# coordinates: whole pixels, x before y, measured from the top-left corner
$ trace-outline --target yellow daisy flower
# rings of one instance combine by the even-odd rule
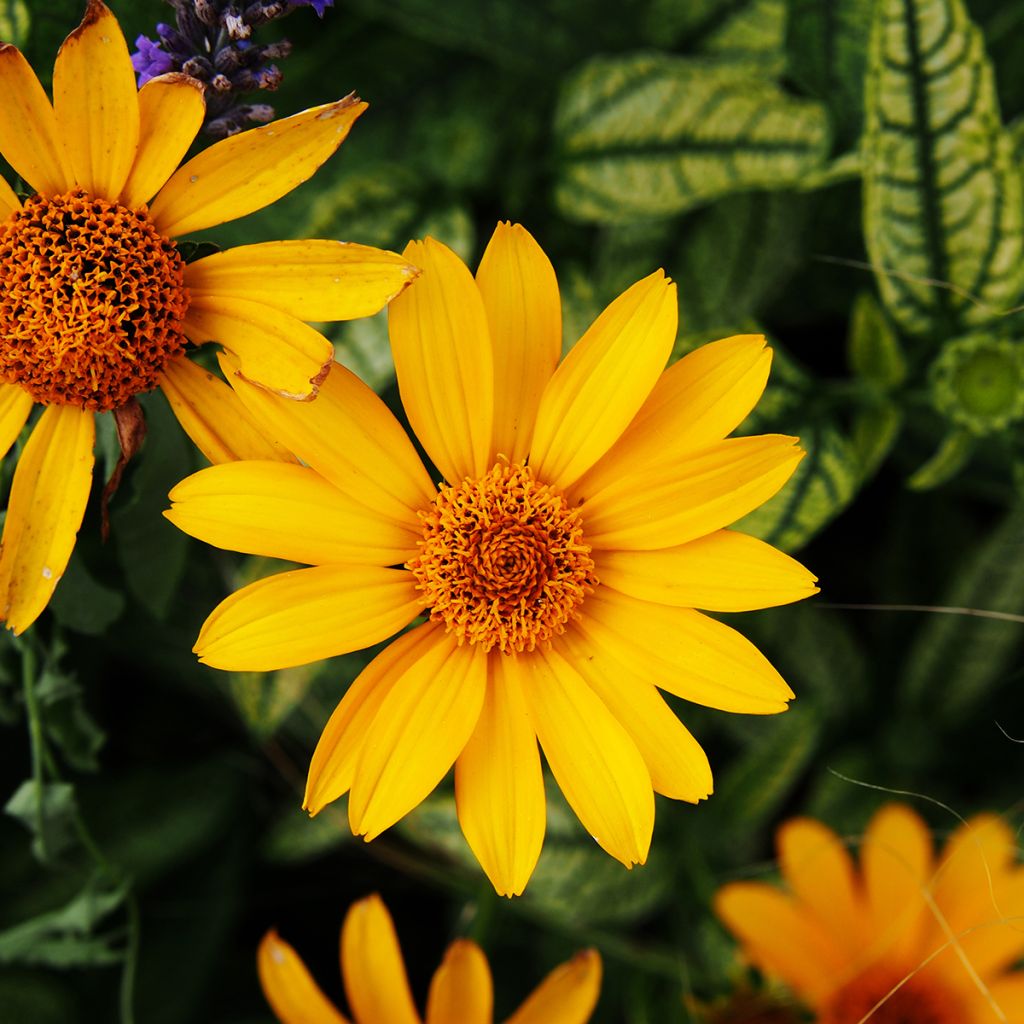
[[[986,814],[973,818],[954,832],[937,860],[934,855],[931,835],[921,818],[906,806],[894,804],[882,808],[869,823],[861,847],[858,871],[841,839],[821,823],[810,819],[791,819],[778,832],[779,863],[790,893],[760,882],[731,883],[717,892],[715,912],[740,941],[749,960],[767,974],[783,981],[814,1011],[819,1024],[985,1024],[1024,1021],[1024,972],[1011,969],[1024,953],[1024,868],[1016,864],[1016,836],[1000,817]]]
[[[379,896],[373,895],[354,904],[347,913],[341,933],[341,965],[347,999],[356,1024],[420,1024],[421,1019],[415,1007],[392,919]],[[426,1024],[491,1024],[493,1017],[492,982],[488,962],[480,947],[470,940],[457,940],[449,947],[431,982],[426,1007]],[[261,942],[258,954],[258,970],[263,991],[281,1024],[348,1024],[348,1019],[340,1013],[321,991],[292,947],[270,930]],[[552,971],[505,1024],[586,1024],[598,1000],[601,980],[601,960],[596,950],[587,950]]]
[[[762,655],[735,630],[693,609],[735,611],[796,601],[815,592],[814,577],[795,561],[754,538],[723,529],[778,491],[803,455],[789,436],[724,438],[744,419],[763,391],[771,359],[761,336],[732,337],[695,351],[662,373],[676,337],[676,290],[660,271],[635,284],[605,310],[561,363],[561,308],[554,270],[524,228],[501,224],[488,245],[475,279],[452,251],[434,240],[410,243],[404,254],[424,275],[389,307],[391,340],[401,396],[410,424],[445,482],[436,486],[408,437],[381,401],[353,375],[335,365],[315,404],[286,403],[232,375],[233,386],[253,416],[305,464],[237,463],[200,472],[175,488],[168,517],[186,532],[221,547],[298,561],[313,566],[260,580],[226,599],[207,619],[195,648],[203,662],[223,669],[261,671],[304,663],[379,643],[425,613],[429,620],[398,637],[354,682],[328,723],[311,762],[305,805],[313,813],[350,790],[348,817],[355,833],[372,839],[425,799],[454,763],[458,813],[469,844],[499,893],[521,893],[539,856],[545,829],[545,799],[537,740],[568,801],[596,842],[628,866],[646,859],[653,827],[654,791],[694,803],[712,792],[707,756],[655,689],[723,710],[767,714],[784,710],[793,693]]]
[[[162,386],[185,427],[209,457],[279,458],[280,450],[262,438],[229,389],[185,359],[186,342],[219,341],[237,355],[245,376],[294,399],[312,397],[333,359],[332,346],[304,320],[346,320],[376,312],[416,274],[398,254],[330,241],[289,241],[244,246],[186,265],[172,238],[231,220],[268,205],[304,181],[336,150],[367,105],[352,96],[223,140],[175,170],[204,120],[202,84],[179,73],[156,78],[137,91],[127,45],[116,19],[100,0],[90,0],[82,23],[61,46],[53,72],[53,106],[23,55],[12,45],[0,44],[0,153],[35,192],[24,203],[0,177],[0,457],[12,448],[36,403],[45,407],[18,462],[5,523],[0,558],[0,619],[19,634],[43,611],[70,558],[91,485],[95,412],[114,410],[123,439],[133,431],[133,396]]]

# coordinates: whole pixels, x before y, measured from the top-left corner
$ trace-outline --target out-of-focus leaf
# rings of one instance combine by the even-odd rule
[[[941,443],[935,453],[908,478],[907,484],[911,489],[922,491],[933,489],[947,482],[959,473],[968,462],[974,450],[975,440],[969,430],[951,430]]]
[[[227,684],[233,700],[248,727],[257,737],[264,738],[271,736],[282,722],[303,699],[319,670],[320,665],[312,664],[285,669],[270,673],[230,673],[227,677]]]
[[[327,807],[312,818],[296,804],[275,820],[264,837],[263,852],[267,860],[276,864],[297,864],[325,854],[354,839],[344,809],[334,805]]]
[[[718,327],[729,334],[748,318],[756,315],[763,303],[778,291],[801,260],[800,235],[808,209],[807,201],[788,193],[753,193],[725,198],[685,219],[679,229],[680,245],[667,270],[679,283],[680,323],[685,331],[692,332]]]
[[[612,223],[678,213],[731,193],[758,189],[784,189],[824,164],[830,138],[824,109],[817,103],[792,98],[742,65],[711,69],[699,61],[653,54],[592,59],[570,78],[562,92],[554,123],[560,158],[555,198],[564,213],[576,220]]]
[[[11,963],[47,965],[56,967],[93,966],[118,962],[122,957],[110,937],[93,934],[97,925],[123,903],[129,888],[125,882],[114,882],[95,874],[74,898],[64,906],[0,932],[0,963]]]
[[[866,64],[873,0],[791,0],[786,28],[789,73],[803,88],[827,104],[842,137],[854,141],[859,135],[863,118],[864,73]]]
[[[1011,139],[1001,125],[991,68],[980,32],[969,20],[963,0],[880,0],[875,7],[866,91],[866,130],[864,140],[864,235],[884,303],[898,324],[907,332],[941,340],[971,325],[986,325],[1019,302],[1024,284],[1024,190]]]
[[[854,416],[851,432],[851,443],[860,466],[861,479],[865,481],[874,475],[895,444],[903,424],[903,414],[899,405],[888,399],[881,400],[861,407]]]
[[[430,236],[444,243],[456,252],[467,264],[471,261],[475,245],[475,231],[472,219],[464,206],[455,204],[429,210],[414,225],[412,237],[419,238]]]
[[[194,456],[189,443],[162,395],[148,395],[141,398],[147,422],[147,438],[131,477],[130,497],[120,494],[115,498],[111,511],[111,534],[131,595],[158,619],[166,618],[184,570],[188,538],[163,518],[162,512],[167,506],[167,495],[171,488],[194,469]]]
[[[81,1018],[74,998],[58,977],[51,972],[7,968],[0,973],[0,1004],[11,1021],[22,1021],[34,1024],[79,1024]]]
[[[52,863],[75,842],[74,816],[76,812],[75,793],[74,787],[68,783],[45,783],[30,779],[22,783],[10,798],[4,808],[5,812],[20,821],[33,834],[32,849],[37,859],[44,863]]]
[[[20,49],[24,49],[27,43],[31,20],[30,12],[24,0],[0,0],[0,40],[11,44]]]
[[[89,572],[80,556],[76,553],[72,557],[57,589],[48,607],[62,626],[75,632],[96,636],[103,634],[120,616],[124,608],[124,597],[121,593],[98,582]]]
[[[924,620],[905,661],[903,698],[913,708],[926,709],[930,722],[955,722],[974,712],[1013,672],[1019,675],[1019,655],[1024,628],[1020,623],[967,615],[933,615]],[[938,603],[950,607],[982,610],[1024,615],[1024,573],[1020,572],[1024,559],[1024,509],[1018,507],[1011,510],[1001,524],[964,561],[951,586]]]
[[[850,442],[836,426],[827,422],[816,422],[803,427],[796,427],[793,432],[800,437],[800,443],[807,453],[788,482],[776,496],[736,524],[736,528],[761,538],[785,551],[796,551],[845,508],[852,498],[861,480],[860,462]]]
[[[848,360],[854,373],[882,389],[887,390],[897,387],[904,381],[907,373],[907,365],[897,334],[874,297],[869,292],[862,292],[855,300],[851,316],[848,344]]]
[[[388,335],[387,311],[383,310],[374,316],[340,324],[335,328],[332,338],[335,349],[335,358],[358,376],[370,387],[379,393],[395,379],[395,370]]]
[[[46,735],[59,750],[66,762],[78,771],[95,771],[98,767],[97,755],[105,740],[105,735],[85,708],[83,690],[74,677],[59,668],[59,657],[64,654],[61,648],[57,656],[51,651],[51,659],[42,672],[36,686],[36,694]]]

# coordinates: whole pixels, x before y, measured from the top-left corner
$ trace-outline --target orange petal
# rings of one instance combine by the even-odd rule
[[[258,424],[232,389],[219,379],[183,355],[166,363],[160,381],[161,388],[181,426],[207,459],[214,464],[243,460],[269,460],[294,463],[296,459],[284,446],[263,434]]]
[[[419,271],[396,253],[348,242],[324,240],[287,240],[241,246],[209,256],[188,265],[186,269],[186,283],[193,298],[216,307],[219,298],[245,299],[262,303],[304,321],[335,321],[359,318],[375,314],[418,276]]]
[[[18,635],[33,623],[46,606],[70,559],[88,500],[93,470],[94,414],[71,405],[56,405],[45,408],[17,462],[0,548],[0,609],[9,629]]]
[[[159,232],[172,237],[193,233],[242,216],[269,205],[305,181],[335,152],[367,105],[351,95],[339,101],[316,107],[219,141],[182,166],[162,188],[150,211]]]
[[[325,996],[294,949],[272,930],[266,933],[259,946],[257,960],[259,978],[265,997],[281,1024],[350,1024]]]
[[[388,408],[372,390],[340,364],[334,364],[315,401],[302,404],[284,400],[239,378],[227,359],[220,360],[223,368],[239,397],[263,429],[346,494],[382,515],[419,530],[418,511],[430,505],[437,492],[411,442]]]
[[[518,658],[496,655],[488,658],[489,677],[483,707],[473,733],[456,763],[455,785],[459,821],[468,843],[499,895],[509,896],[522,894],[541,853],[546,826],[544,785],[536,736],[524,697],[521,662]]]
[[[427,1004],[426,1024],[493,1024],[493,993],[490,969],[482,950],[473,941],[457,940],[447,950],[443,961],[432,979]]]
[[[438,637],[437,642],[404,672],[391,689],[369,727],[359,755],[349,800],[349,819],[352,831],[370,841],[418,805],[438,784],[462,752],[478,720],[486,688],[487,656],[478,646],[457,646],[450,637]]]
[[[296,318],[264,304],[247,300],[205,296],[191,300],[184,324],[184,332],[195,344],[216,341],[238,356],[240,373],[248,380],[290,399],[305,400],[315,397],[318,389],[333,364],[333,346],[322,334]]]
[[[373,895],[352,905],[344,920],[341,938],[341,961],[345,988],[350,1008],[358,1024],[419,1024],[419,1017],[415,1009],[401,952],[392,919],[379,896]]]
[[[14,191],[4,178],[0,176],[0,223],[9,218],[12,214],[21,209],[21,203]]]
[[[140,112],[135,76],[125,38],[115,16],[100,0],[89,0],[82,22],[64,41],[56,58],[53,80],[54,107],[57,123],[77,184],[90,194],[111,200],[119,198],[135,159],[139,140]]]
[[[0,384],[0,459],[8,452],[20,434],[32,409],[34,402],[30,395],[17,385],[9,384]]]
[[[520,656],[526,700],[534,726],[552,773],[569,803],[588,832],[602,848],[628,867],[646,861],[654,823],[654,797],[649,772],[633,740],[568,661],[555,651],[538,651]]]
[[[595,493],[624,473],[652,462],[673,461],[724,438],[744,420],[763,393],[771,363],[771,354],[762,335],[740,335],[707,344],[684,356],[661,375],[643,406],[617,442],[577,485],[584,492]]]
[[[361,566],[327,565],[281,573],[252,583],[223,600],[206,619],[194,649],[204,664],[232,671],[267,671],[299,665],[368,647],[389,637],[413,619],[422,605],[411,574],[405,570]]]
[[[0,108],[0,152],[16,172],[43,196],[52,196],[68,191],[75,181],[51,104],[37,78],[25,58],[14,46],[0,42],[0,95],[4,96]]]
[[[585,950],[551,972],[530,996],[508,1020],[505,1024],[586,1024],[597,1004],[601,983],[602,965],[600,956],[596,950]]]
[[[797,439],[780,435],[763,435],[723,441],[683,460],[625,474],[594,495],[573,488],[566,498],[572,507],[583,504],[583,519],[586,539],[595,548],[653,549],[675,547],[728,526],[772,497],[790,477],[805,452],[794,446]]]
[[[541,396],[559,361],[562,341],[561,308],[557,281],[550,261],[529,232],[519,224],[498,223],[475,275],[486,312],[494,359],[494,422],[491,458],[501,453],[514,462],[522,460],[528,453]]]
[[[303,806],[313,815],[351,789],[359,752],[373,720],[385,699],[399,679],[442,641],[444,630],[442,625],[427,622],[403,634],[376,656],[354,681],[332,714],[318,742],[310,765]]]
[[[542,481],[561,488],[569,487],[613,445],[645,402],[665,366],[676,337],[678,313],[675,285],[660,270],[635,284],[610,304],[573,348],[551,378],[541,398],[530,453],[531,464]]]
[[[138,92],[138,101],[140,122],[138,146],[134,162],[121,193],[120,204],[133,209],[150,200],[166,182],[181,161],[199,130],[205,115],[205,98],[203,84],[191,76],[179,73],[171,73],[150,79]]]
[[[487,320],[479,290],[465,265],[447,246],[430,238],[409,244],[402,255],[424,271],[420,279],[389,305],[389,331],[401,398],[412,429],[446,480],[456,484],[468,476],[479,476],[489,468],[495,382],[493,360]]]

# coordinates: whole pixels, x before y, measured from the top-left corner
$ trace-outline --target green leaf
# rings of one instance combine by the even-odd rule
[[[226,678],[228,689],[235,704],[249,729],[259,738],[269,738],[303,699],[321,668],[317,663],[289,668],[270,673],[229,673]]]
[[[953,478],[964,468],[973,453],[975,441],[974,437],[968,430],[953,430],[947,435],[933,455],[912,474],[906,483],[912,490],[925,491],[937,487]]]
[[[78,771],[96,771],[98,767],[97,755],[105,740],[105,735],[87,711],[84,702],[84,692],[73,676],[59,669],[59,659],[65,654],[62,647],[52,651],[36,685],[36,694],[46,735],[60,751],[66,762]]]
[[[26,47],[31,21],[30,12],[24,0],[0,0],[0,39],[20,49]]]
[[[555,119],[555,132],[560,152],[556,199],[564,214],[578,220],[611,223],[679,213],[725,195],[759,188],[784,189],[823,165],[830,141],[824,109],[817,103],[792,98],[742,64],[711,67],[700,60],[650,54],[621,57],[592,59],[570,78],[562,92]]]
[[[895,445],[903,425],[903,412],[897,404],[886,398],[859,409],[854,416],[851,434],[851,442],[859,464],[861,480],[866,481],[872,477]]]
[[[75,820],[76,808],[74,787],[68,783],[45,783],[30,779],[22,783],[10,798],[4,808],[4,812],[18,820],[33,834],[32,849],[37,859],[43,863],[53,863],[76,842]]]
[[[60,624],[70,630],[87,635],[98,636],[104,633],[120,616],[124,609],[125,599],[121,593],[98,582],[89,572],[80,556],[76,553],[72,557],[57,589],[48,606]]]
[[[855,374],[884,390],[889,390],[899,386],[906,378],[907,366],[897,333],[871,293],[863,292],[857,296],[852,310],[848,340],[848,360],[851,368]]]
[[[794,430],[807,453],[788,482],[776,496],[736,524],[736,528],[761,538],[785,551],[796,551],[845,508],[855,493],[861,478],[861,466],[852,445],[838,428],[827,422],[810,424]]]
[[[1019,676],[1008,674],[1018,667],[1022,624],[974,616],[968,611],[961,614],[936,614],[926,619],[907,655],[904,668],[904,698],[913,708],[927,708],[928,722],[961,722],[987,702],[998,686],[1009,683],[1015,693],[1019,691]],[[942,606],[1024,615],[1024,575],[1021,571],[1021,539],[1024,535],[1024,508],[1019,506],[1011,510],[988,538],[965,558],[950,588],[941,598]]]
[[[333,805],[324,809],[312,818],[296,802],[271,824],[263,839],[263,852],[266,859],[273,864],[299,864],[324,854],[354,839],[349,827],[345,810]]]
[[[906,332],[942,339],[971,325],[986,325],[1019,302],[1024,284],[1024,190],[1011,139],[1001,125],[992,72],[980,31],[970,22],[962,0],[878,0],[873,27],[866,92],[866,130],[864,140],[864,234],[883,300],[894,319]]]
[[[863,117],[864,80],[873,0],[791,0],[786,42],[789,56],[789,73],[805,90],[827,104],[842,137],[852,142],[859,138]]]
[[[395,370],[389,342],[387,312],[383,310],[374,316],[337,325],[332,338],[336,360],[353,372],[370,387],[380,393],[395,379]]]

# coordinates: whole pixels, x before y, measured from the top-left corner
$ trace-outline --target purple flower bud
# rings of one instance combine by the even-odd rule
[[[144,35],[140,35],[136,40],[137,51],[131,57],[132,65],[138,76],[139,87],[144,85],[153,78],[174,70],[174,62],[171,56],[161,49],[159,43],[155,42]]]

